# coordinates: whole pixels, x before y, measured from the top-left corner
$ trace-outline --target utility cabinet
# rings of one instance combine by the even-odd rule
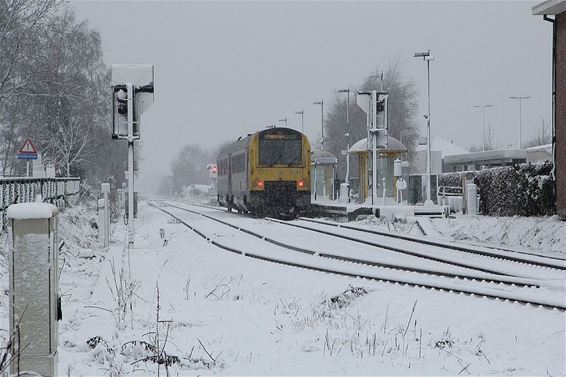
[[[19,363],[11,362],[11,373],[16,374],[26,371],[32,371],[43,376],[55,376],[57,372],[58,321],[62,315],[59,298],[58,265],[58,236],[57,207],[47,203],[22,203],[9,206],[7,215],[10,228],[9,251],[10,295],[10,333],[14,335],[15,346],[14,352],[20,352]]]

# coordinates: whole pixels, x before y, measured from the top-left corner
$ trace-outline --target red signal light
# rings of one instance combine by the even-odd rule
[[[212,173],[217,173],[217,168],[215,165],[212,169]]]

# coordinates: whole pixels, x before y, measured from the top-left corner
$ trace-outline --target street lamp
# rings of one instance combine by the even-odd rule
[[[483,146],[482,150],[485,151],[486,137],[485,118],[485,109],[491,107],[493,107],[493,105],[487,104],[483,105],[473,105],[474,108],[482,108],[483,112]]]
[[[519,104],[519,149],[523,148],[522,147],[522,100],[532,98],[529,96],[512,96],[508,98],[514,100],[518,100]]]
[[[428,86],[427,84],[428,106],[428,113],[425,117],[427,121],[427,162],[426,171],[427,179],[426,192],[426,196],[425,205],[433,205],[431,198],[430,187],[431,189],[431,143],[430,122],[431,118],[430,105],[430,61],[434,61],[434,57],[430,53],[430,49],[425,52],[415,53],[413,56],[417,58],[422,57],[427,64],[427,78]]]
[[[294,112],[296,113],[295,114],[301,115],[301,132],[304,133],[304,109],[303,109],[299,111]]]
[[[348,198],[349,196],[349,149],[350,131],[349,116],[350,98],[350,94],[351,88],[346,88],[348,89],[341,89],[336,92],[341,93],[347,93],[347,97],[346,118],[346,123],[347,133],[345,133],[346,138],[347,138],[346,161],[346,170],[345,183],[347,184],[348,192]]]
[[[280,122],[285,122],[285,127],[288,128],[287,123],[287,117],[277,120]]]
[[[323,109],[324,105],[323,98],[321,101],[317,101],[313,102],[313,105],[320,105],[321,107],[321,149],[324,150],[324,113]]]

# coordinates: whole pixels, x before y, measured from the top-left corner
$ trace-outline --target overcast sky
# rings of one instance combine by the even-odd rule
[[[79,19],[89,19],[90,26],[100,31],[106,63],[150,63],[155,65],[155,103],[142,118],[143,162],[142,180],[155,182],[158,175],[169,173],[169,164],[184,144],[197,143],[212,148],[223,142],[263,128],[285,117],[289,118],[289,126],[300,129],[300,117],[294,111],[305,108],[305,132],[312,138],[320,138],[320,107],[311,104],[317,100],[332,101],[336,89],[360,85],[364,78],[374,70],[398,59],[406,77],[414,80],[417,86],[420,114],[426,113],[426,64],[412,56],[415,52],[430,49],[435,58],[431,65],[431,132],[465,148],[481,142],[482,113],[472,105],[493,104],[486,114],[500,148],[519,141],[519,111],[517,102],[509,100],[509,96],[527,95],[533,97],[523,105],[523,141],[532,136],[543,120],[551,121],[551,24],[530,13],[535,2],[248,2],[117,2],[83,1],[71,3]],[[424,135],[424,119],[419,117],[422,128]]]

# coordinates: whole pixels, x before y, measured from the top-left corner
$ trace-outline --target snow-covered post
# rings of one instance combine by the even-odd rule
[[[11,233],[9,244],[10,310],[9,314],[10,332],[14,342],[13,355],[19,355],[19,362],[11,362],[11,373],[17,375],[25,371],[32,371],[43,376],[55,376],[57,372],[58,319],[60,319],[60,302],[58,296],[58,262],[57,207],[47,203],[22,203],[11,205],[7,211]]]
[[[466,192],[467,214],[469,215],[476,215],[477,213],[477,186],[473,183],[468,183],[466,186]]]
[[[104,199],[99,199],[97,203],[98,221],[98,235],[99,241],[103,247],[105,244],[104,236],[105,234],[105,230],[104,203]]]
[[[110,225],[109,195],[110,191],[110,183],[101,183],[101,187],[103,195],[104,206],[103,215],[104,213],[103,227],[104,231],[103,236],[103,245],[106,249],[109,245]]]

